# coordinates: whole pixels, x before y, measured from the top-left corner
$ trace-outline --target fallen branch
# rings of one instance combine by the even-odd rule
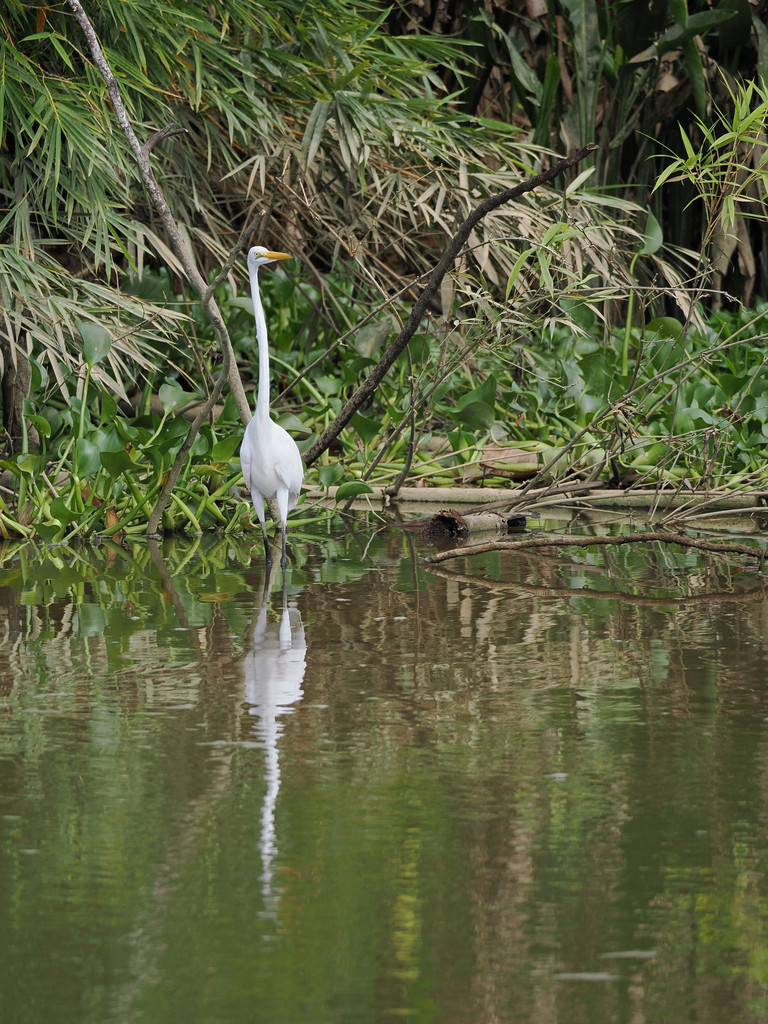
[[[436,553],[427,557],[425,561],[430,564],[436,564],[453,558],[464,557],[495,551],[507,551],[531,548],[615,546],[639,543],[665,543],[721,554],[747,555],[758,559],[761,573],[767,552],[749,545],[729,543],[718,543],[667,531],[645,531],[627,535],[590,537],[580,536],[557,537],[536,535],[509,542],[492,541]]]
[[[353,416],[372,396],[387,373],[414,335],[430,303],[436,294],[444,277],[467,242],[472,231],[483,218],[501,206],[542,185],[551,181],[598,149],[597,144],[591,143],[570,156],[558,161],[546,171],[488,198],[472,211],[449,242],[421,294],[414,304],[405,325],[363,383],[358,387],[333,421],[303,455],[305,463],[309,466],[332,444]]]

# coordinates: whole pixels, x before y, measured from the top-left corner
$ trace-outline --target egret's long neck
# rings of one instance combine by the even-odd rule
[[[259,373],[256,410],[255,415],[261,419],[267,419],[269,415],[269,358],[267,332],[265,319],[258,282],[258,267],[249,271],[250,280],[256,327],[259,357]]]

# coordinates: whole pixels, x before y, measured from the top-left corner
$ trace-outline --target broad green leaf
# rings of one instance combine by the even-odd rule
[[[306,435],[312,433],[312,428],[300,420],[295,414],[289,413],[275,417],[278,424],[293,435]]]
[[[729,399],[732,399],[734,396],[747,387],[750,379],[748,376],[738,376],[728,373],[718,374],[718,380],[719,384]]]
[[[100,451],[100,464],[112,479],[116,479],[124,472],[132,469],[135,465],[128,452],[124,447],[117,451]]]
[[[239,446],[242,440],[242,435],[239,431],[221,439],[212,446],[210,454],[211,459],[217,461],[226,462],[233,457]]]
[[[492,372],[481,385],[461,397],[457,402],[457,409],[462,410],[468,405],[478,401],[483,402],[491,406],[495,403],[497,388],[497,378]]]
[[[102,391],[100,397],[100,410],[102,423],[112,423],[116,420],[118,411],[117,403],[114,397],[106,391]]]
[[[35,529],[38,535],[47,543],[54,543],[58,538],[62,531],[62,525],[36,522]]]
[[[468,433],[461,429],[457,428],[449,433],[447,437],[453,451],[461,453],[466,456],[465,450],[474,446],[474,439],[473,435]]]
[[[169,413],[176,408],[182,407],[188,403],[190,399],[190,395],[186,392],[176,383],[171,381],[168,381],[160,387],[158,394],[161,404],[165,413]]]
[[[51,428],[50,424],[46,418],[36,413],[33,403],[28,399],[24,399],[22,407],[24,417],[37,431],[42,436],[47,438],[51,436]]]
[[[341,464],[337,462],[331,465],[320,466],[318,469],[318,476],[322,486],[327,487],[334,485],[344,476],[344,470]]]
[[[380,433],[382,429],[380,421],[365,416],[358,412],[354,414],[350,422],[351,426],[366,445],[371,443]]]
[[[650,334],[655,334],[659,337],[677,339],[683,331],[683,324],[678,320],[672,317],[660,317],[654,319],[647,324],[647,332]]]
[[[27,415],[25,418],[37,431],[40,436],[47,438],[51,437],[51,426],[49,422],[45,417],[37,415]]]
[[[688,10],[686,0],[668,0],[668,8],[670,13],[676,22],[681,26],[686,27],[688,22]]]
[[[642,255],[651,255],[658,251],[663,243],[663,235],[662,230],[655,216],[649,211],[647,217],[643,239],[643,243],[638,252]]]
[[[684,40],[682,46],[685,63],[688,74],[695,111],[702,120],[707,117],[707,84],[701,56],[696,39],[692,37]]]
[[[595,351],[581,356],[578,361],[578,365],[589,393],[594,393],[600,400],[608,394],[613,380],[613,374],[612,369],[603,351]]]
[[[88,439],[84,438],[78,438],[75,443],[77,455],[77,467],[78,473],[81,478],[90,476],[96,473],[101,465],[100,457],[101,453],[99,446]]]
[[[22,475],[33,475],[41,471],[44,467],[41,456],[34,453],[29,453],[24,456],[19,456],[2,464],[13,470],[13,463]]]
[[[761,16],[754,10],[752,14],[752,26],[757,43],[758,59],[758,68],[760,77],[763,85],[768,87],[768,30]]]
[[[495,411],[493,407],[485,402],[479,401],[472,401],[464,406],[457,414],[456,418],[462,423],[471,428],[478,428],[489,429],[495,420]]]
[[[102,325],[91,322],[86,323],[78,320],[76,325],[83,341],[83,359],[91,369],[100,362],[108,355],[112,345],[112,337]]]
[[[576,76],[573,102],[561,122],[561,129],[570,146],[583,145],[594,140],[597,93],[600,83],[600,70],[603,60],[603,45],[600,31],[598,9],[595,0],[562,0],[562,6],[571,28],[569,41],[574,53]]]
[[[48,380],[48,376],[47,371],[43,365],[34,357],[30,357],[29,362],[31,371],[30,388],[30,394],[34,394],[47,386]]]
[[[338,486],[335,496],[335,501],[338,502],[359,496],[359,495],[373,493],[373,489],[367,482],[357,480],[348,481]]]
[[[551,124],[553,116],[556,96],[561,80],[561,68],[557,58],[553,52],[548,58],[545,70],[541,104],[534,134],[534,144],[541,146],[551,144]]]
[[[63,526],[67,526],[78,518],[78,514],[72,510],[62,497],[56,497],[50,504],[51,516]]]

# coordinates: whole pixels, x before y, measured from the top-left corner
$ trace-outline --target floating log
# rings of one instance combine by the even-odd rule
[[[406,529],[419,531],[424,539],[433,543],[442,543],[446,541],[464,541],[471,537],[477,538],[480,534],[502,536],[511,533],[519,533],[525,530],[527,516],[516,513],[500,513],[492,511],[481,511],[463,515],[453,509],[443,509],[433,516],[401,525]]]

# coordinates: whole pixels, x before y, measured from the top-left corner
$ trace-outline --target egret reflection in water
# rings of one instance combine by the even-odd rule
[[[266,790],[262,807],[260,841],[262,869],[261,880],[265,905],[270,909],[275,900],[272,884],[272,864],[277,851],[275,823],[275,809],[280,786],[279,741],[284,725],[280,718],[293,712],[296,704],[302,698],[306,659],[306,640],[300,613],[294,602],[289,605],[285,580],[282,591],[282,606],[279,622],[270,619],[268,607],[269,583],[268,578],[253,628],[252,647],[244,661],[244,678],[245,698],[250,715],[259,718],[253,730],[265,748],[265,772]]]

